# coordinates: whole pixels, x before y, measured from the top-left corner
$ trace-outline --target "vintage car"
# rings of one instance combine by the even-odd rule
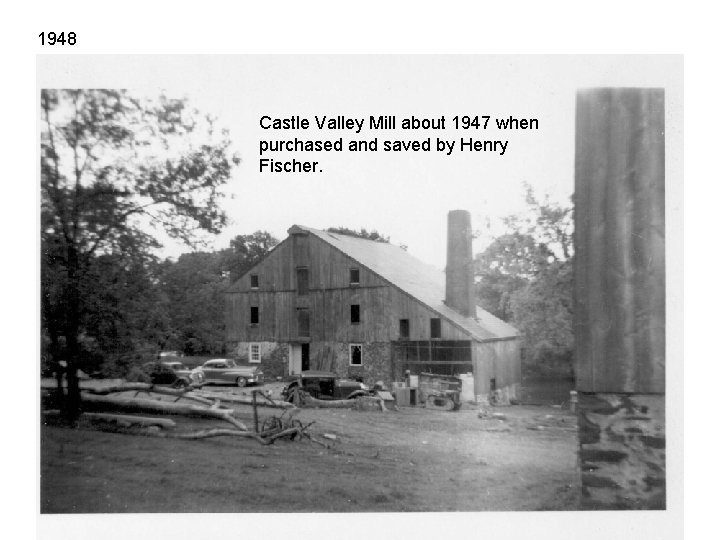
[[[142,366],[143,371],[150,377],[153,384],[168,384],[174,387],[183,387],[195,384],[202,384],[202,375],[195,373],[190,370],[182,363],[178,361],[162,361],[160,362],[151,362],[147,363]]]
[[[307,392],[314,398],[327,400],[352,399],[361,395],[368,395],[369,389],[365,384],[359,381],[340,377],[333,372],[321,371],[304,371],[299,374],[293,375],[288,385],[286,385],[282,391],[282,396],[284,400],[289,400],[294,389],[298,387]]]
[[[183,353],[178,351],[172,350],[168,351],[160,351],[158,354],[158,360],[176,358],[181,358],[183,357]]]
[[[202,372],[203,378],[203,384],[222,384],[226,385],[231,384],[241,387],[251,384],[261,384],[263,381],[263,374],[259,366],[239,365],[232,359],[212,359],[205,362],[198,370]]]

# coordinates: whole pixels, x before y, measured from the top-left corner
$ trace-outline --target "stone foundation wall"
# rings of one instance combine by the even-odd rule
[[[288,375],[289,344],[272,342],[259,342],[261,347],[261,361],[260,365],[266,381],[274,380],[279,377],[284,377]],[[235,359],[238,363],[249,364],[249,346],[250,342],[233,342],[227,344],[227,349],[231,357]]]
[[[588,510],[606,509],[610,510],[629,509],[666,509],[665,462],[665,395],[580,393],[578,403],[579,441],[579,462],[582,473],[582,508]]]
[[[362,343],[362,366],[350,366],[349,361],[349,342],[310,342],[310,369],[325,370],[332,371],[343,377],[361,377],[366,384],[372,385],[381,379],[388,388],[392,380],[391,359],[391,344],[382,342],[378,343]]]
[[[365,383],[371,386],[377,382],[382,381],[386,388],[390,388],[393,377],[391,366],[391,343],[363,343],[363,366],[348,366],[348,376],[360,376]]]
[[[343,377],[361,377],[366,384],[372,385],[381,379],[388,388],[393,379],[391,367],[391,343],[362,343],[362,366],[349,366],[349,342],[310,342],[310,370],[332,371]],[[266,342],[260,342],[261,348],[261,367],[267,381],[280,377],[287,377],[289,373],[289,366],[290,344],[286,343]],[[249,363],[249,342],[230,342],[226,344],[230,356],[240,363]]]

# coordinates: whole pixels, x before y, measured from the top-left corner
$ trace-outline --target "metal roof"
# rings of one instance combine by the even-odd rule
[[[481,341],[507,339],[520,336],[517,329],[476,305],[476,318],[466,317],[445,304],[445,273],[421,261],[402,248],[389,243],[380,242],[294,225],[288,232],[299,230],[308,232],[334,247],[386,280],[453,323],[472,338]]]

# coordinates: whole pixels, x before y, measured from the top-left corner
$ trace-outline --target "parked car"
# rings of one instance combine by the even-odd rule
[[[282,396],[284,400],[288,400],[293,389],[298,387],[309,393],[313,398],[329,400],[350,399],[363,395],[368,395],[369,391],[368,386],[357,380],[339,377],[336,373],[327,371],[304,371],[299,374],[293,375],[288,385],[286,385],[282,391]]]
[[[185,387],[193,384],[197,385],[202,383],[202,375],[195,373],[189,369],[182,363],[178,361],[163,361],[159,362],[151,362],[147,363],[142,366],[143,371],[150,377],[153,384],[169,384],[175,387]]]
[[[239,387],[243,387],[249,384],[261,384],[263,381],[263,374],[259,366],[250,366],[240,365],[231,359],[212,359],[205,362],[200,368],[203,375],[203,384],[233,384]]]
[[[158,359],[161,360],[164,358],[181,358],[184,356],[182,352],[172,350],[170,351],[162,351],[158,353]]]

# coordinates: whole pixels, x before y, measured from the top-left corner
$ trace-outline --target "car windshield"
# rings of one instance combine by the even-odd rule
[[[232,368],[237,367],[238,367],[234,360],[227,360],[226,362],[228,367]]]
[[[178,363],[171,363],[165,364],[169,367],[174,370],[182,370],[187,369],[182,363],[176,362]]]

